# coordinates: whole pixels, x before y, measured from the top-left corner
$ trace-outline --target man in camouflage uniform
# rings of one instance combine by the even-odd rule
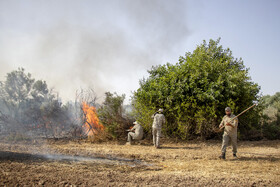
[[[160,148],[160,140],[162,125],[166,122],[165,117],[162,113],[163,113],[163,109],[159,109],[158,112],[157,112],[152,116],[153,120],[154,118],[152,128],[153,139],[153,143],[156,148]]]
[[[221,152],[222,152],[221,156],[218,158],[223,159],[225,159],[226,153],[226,149],[229,143],[231,143],[233,150],[232,149],[233,155],[236,159],[237,147],[237,135],[238,119],[232,120],[232,119],[236,116],[232,114],[230,107],[227,107],[225,110],[226,115],[224,116],[222,121],[220,125],[220,128],[224,126],[224,130],[222,146]]]
[[[134,124],[133,128],[127,131],[131,131],[128,134],[127,145],[131,145],[132,141],[132,139],[137,140],[141,140],[143,137],[143,129],[141,125],[136,121],[132,124]]]

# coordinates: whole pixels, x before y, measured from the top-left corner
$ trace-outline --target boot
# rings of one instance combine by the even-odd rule
[[[131,142],[127,142],[126,145],[131,145]]]
[[[233,153],[233,157],[236,158],[237,158],[237,157],[236,153]]]
[[[226,153],[222,153],[219,157],[221,159],[225,160],[226,159],[225,154]]]

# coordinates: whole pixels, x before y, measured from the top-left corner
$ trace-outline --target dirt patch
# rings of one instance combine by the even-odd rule
[[[191,185],[200,186],[204,185],[227,186],[264,186],[280,186],[280,141],[239,142],[239,159],[233,159],[229,148],[226,161],[222,161],[217,158],[220,153],[220,142],[207,142],[167,143],[163,145],[162,149],[156,149],[147,142],[141,145],[125,146],[118,143],[91,144],[85,142],[36,140],[31,142],[19,142],[15,143],[5,142],[0,143],[0,186],[32,186],[36,185],[55,186],[129,186],[182,186]],[[63,155],[67,159],[52,157],[41,156],[44,155]],[[123,164],[123,162],[132,162],[146,163],[148,164]],[[100,162],[95,158],[112,161],[112,163]]]

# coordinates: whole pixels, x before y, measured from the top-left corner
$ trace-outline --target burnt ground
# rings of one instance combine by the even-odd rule
[[[280,186],[280,141],[271,141],[239,142],[239,148],[238,159],[234,159],[229,148],[226,161],[218,159],[221,143],[216,141],[200,142],[164,143],[162,149],[156,149],[148,142],[143,142],[139,144],[131,146],[127,146],[114,142],[98,144],[94,144],[81,141],[57,140],[35,140],[31,141],[11,142],[4,141],[0,142],[0,186],[109,186],[219,186]]]

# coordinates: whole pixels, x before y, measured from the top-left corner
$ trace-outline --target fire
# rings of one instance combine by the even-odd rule
[[[85,122],[83,126],[83,129],[86,135],[89,136],[94,136],[92,135],[99,133],[97,132],[102,131],[104,130],[104,126],[101,124],[97,115],[96,108],[92,106],[91,106],[84,102],[82,106],[82,109],[84,114]]]

